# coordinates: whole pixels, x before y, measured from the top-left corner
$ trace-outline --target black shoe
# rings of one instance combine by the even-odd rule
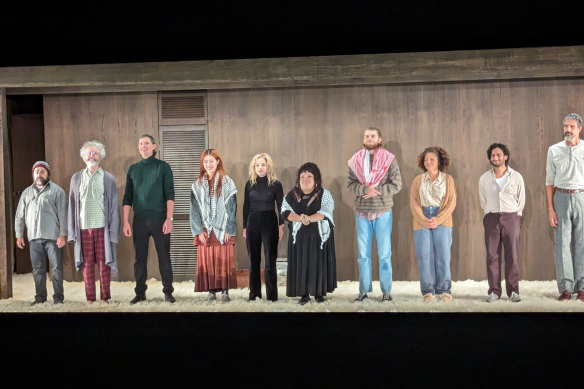
[[[302,296],[298,303],[301,305],[303,305],[307,304],[310,300],[309,296],[307,294],[306,296]]]
[[[175,303],[176,301],[176,300],[171,293],[167,293],[166,295],[165,293],[165,301],[171,303]]]
[[[147,300],[146,299],[145,295],[136,295],[130,302],[131,305],[133,305],[139,302],[143,301]]]
[[[326,298],[322,296],[316,296],[315,300],[316,300],[317,303],[324,303],[326,300]]]
[[[365,299],[368,298],[367,294],[364,294],[360,293],[357,298],[354,299],[354,302],[361,302]]]
[[[258,296],[254,295],[255,294],[250,294],[247,301],[255,301]],[[261,300],[261,296],[259,296],[259,297]]]
[[[46,302],[46,300],[38,300],[36,299],[29,305],[33,306],[38,304],[42,304]]]
[[[64,304],[64,301],[62,300],[55,300],[54,299],[53,304],[57,305],[58,304]]]
[[[383,301],[387,301],[391,302],[393,299],[392,300],[392,295],[388,292],[389,293],[384,293],[382,297],[382,301],[381,299],[382,303]]]

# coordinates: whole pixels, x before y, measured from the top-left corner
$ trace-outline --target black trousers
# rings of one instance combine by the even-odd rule
[[[248,253],[250,260],[249,285],[250,289],[250,298],[262,296],[261,291],[260,265],[261,261],[261,250],[262,242],[264,249],[265,267],[264,276],[266,288],[267,300],[277,300],[278,296],[277,283],[277,272],[276,267],[278,236],[278,222],[276,213],[273,211],[264,211],[262,212],[250,212],[247,219],[246,238]]]
[[[135,291],[136,295],[145,295],[146,289],[148,249],[150,235],[153,238],[158,256],[159,266],[163,287],[163,293],[168,294],[174,291],[172,284],[173,280],[173,274],[170,257],[170,234],[163,234],[162,228],[166,218],[158,219],[146,219],[134,217],[133,224],[133,238],[135,253],[134,273],[136,281]]]

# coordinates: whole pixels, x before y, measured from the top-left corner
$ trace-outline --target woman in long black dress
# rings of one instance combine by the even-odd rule
[[[267,299],[271,301],[277,301],[278,297],[276,259],[277,261],[277,246],[283,235],[283,220],[280,215],[283,196],[283,189],[275,174],[272,159],[268,154],[262,153],[254,155],[249,166],[249,179],[246,183],[243,210],[243,235],[246,239],[248,252],[250,260],[249,285],[249,301],[255,300],[257,297],[262,298],[260,273],[261,251],[262,242],[264,247],[265,267],[264,275]]]
[[[314,296],[316,301],[320,303],[325,302],[325,295],[331,292],[337,287],[336,270],[336,261],[334,243],[334,223],[333,219],[334,201],[329,191],[322,187],[321,173],[317,165],[308,161],[298,169],[296,187],[285,196],[282,207],[282,218],[289,221],[288,262],[286,296],[291,297],[301,296],[299,304],[304,305],[310,301],[309,295]]]

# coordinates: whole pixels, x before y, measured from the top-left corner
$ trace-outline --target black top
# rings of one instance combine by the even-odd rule
[[[256,182],[252,187],[250,180],[246,181],[243,211],[243,228],[247,228],[247,221],[249,213],[250,212],[274,211],[274,205],[276,204],[277,208],[276,212],[279,220],[279,224],[283,224],[283,220],[281,216],[281,210],[283,195],[283,189],[281,183],[276,180],[269,187],[267,176],[263,177],[257,177]]]

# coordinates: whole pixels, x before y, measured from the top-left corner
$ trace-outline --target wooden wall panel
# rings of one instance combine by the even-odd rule
[[[413,178],[420,173],[415,159],[426,146],[440,145],[450,153],[452,164],[450,171],[456,182],[458,202],[455,212],[451,269],[454,280],[486,279],[482,221],[483,215],[478,198],[478,177],[490,167],[485,151],[492,142],[506,143],[511,149],[511,166],[523,174],[526,183],[527,201],[521,228],[520,264],[523,279],[555,279],[553,260],[553,230],[548,226],[545,202],[545,162],[548,146],[561,140],[561,120],[569,112],[584,112],[584,81],[577,79],[554,80],[476,82],[323,88],[208,91],[210,146],[217,148],[224,158],[226,169],[241,190],[247,177],[247,167],[252,155],[258,152],[267,152],[274,158],[277,173],[287,193],[292,187],[297,169],[305,161],[317,162],[322,171],[325,186],[331,191],[335,200],[336,243],[339,280],[358,279],[353,198],[346,188],[347,160],[360,146],[364,129],[371,125],[380,127],[384,142],[396,156],[401,168],[404,185],[402,192],[395,196],[394,223],[392,238],[394,280],[417,280],[418,276],[408,198],[409,190]],[[248,267],[247,255],[241,232],[241,211],[244,194],[238,193],[238,230],[236,250],[237,268]],[[286,237],[279,247],[279,256],[286,256]]]
[[[52,167],[52,179],[69,193],[70,178],[74,172],[81,170],[85,166],[79,155],[80,148],[85,141],[95,139],[104,143],[106,147],[106,156],[101,166],[115,176],[120,203],[120,211],[125,186],[127,170],[131,164],[140,160],[138,149],[138,137],[145,133],[152,134],[158,142],[158,113],[156,93],[120,94],[72,95],[48,95],[44,97],[45,143],[47,161]],[[131,238],[122,237],[118,246],[119,280],[133,280],[134,249]],[[64,257],[64,271],[66,280],[82,281],[82,273],[74,271],[73,244],[67,244]],[[151,241],[148,268],[149,277],[159,277],[158,263],[153,243]]]
[[[8,118],[6,92],[5,88],[0,88],[0,149],[2,152],[2,157],[0,157],[0,210],[4,210],[0,214],[0,299],[3,299],[12,297],[13,244],[12,242],[13,236],[11,224],[7,219],[11,217],[11,208],[8,202],[12,191],[11,186],[11,171],[9,135],[7,122]]]

